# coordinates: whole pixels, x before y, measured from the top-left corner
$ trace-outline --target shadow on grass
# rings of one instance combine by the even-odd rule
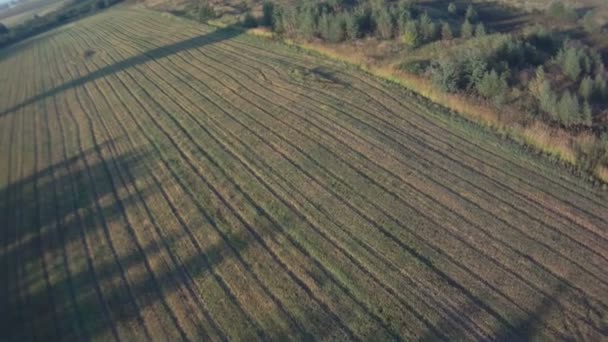
[[[296,336],[308,340],[311,336],[296,322],[284,331],[263,331],[258,323],[267,319],[264,315],[253,318],[244,309],[231,288],[214,270],[228,258],[235,262],[246,249],[253,248],[252,239],[239,233],[224,232],[223,240],[202,248],[195,243],[197,252],[183,258],[175,254],[180,241],[193,241],[191,230],[204,227],[190,227],[180,218],[178,227],[162,227],[155,219],[159,213],[151,214],[146,200],[155,187],[132,186],[131,180],[151,180],[141,166],[143,159],[156,158],[143,151],[122,154],[104,164],[98,157],[104,146],[97,146],[15,182],[0,190],[0,222],[6,223],[0,232],[0,306],[0,341],[28,341],[34,325],[34,334],[50,340],[86,340],[112,337],[117,340],[126,338],[118,333],[121,327],[130,326],[137,335],[151,340],[164,338],[151,334],[142,317],[142,311],[150,309],[163,317],[163,327],[184,340],[193,335],[206,339],[227,339],[231,328],[218,323],[218,312],[204,303],[210,289],[200,286],[211,281],[218,285],[215,294],[235,316],[244,318],[243,324],[251,328],[259,339],[285,339]],[[184,327],[175,314],[176,304],[181,311],[195,311],[205,318],[206,325]],[[148,212],[148,222],[128,222],[125,213],[143,212]],[[322,321],[326,317],[323,312],[306,312],[306,321]],[[162,258],[168,262],[167,267],[151,267],[152,258]],[[218,209],[206,206],[199,208],[200,214],[209,217]],[[171,294],[175,298],[187,298],[181,302],[167,302]],[[120,165],[121,177],[116,174],[112,165]],[[154,234],[145,241],[141,237],[146,234]],[[209,219],[209,226],[215,227],[214,219]],[[171,215],[172,207],[161,215]],[[129,276],[134,271],[138,277]]]
[[[86,75],[31,97],[11,107],[0,112],[0,116],[4,116],[43,99],[49,97],[54,96],[60,93],[114,73],[145,63],[153,59],[159,59],[184,50],[195,49],[207,45],[216,43],[239,35],[242,31],[235,27],[228,27],[215,30],[204,35],[191,38],[168,45],[159,47],[121,61],[114,64],[103,67]]]

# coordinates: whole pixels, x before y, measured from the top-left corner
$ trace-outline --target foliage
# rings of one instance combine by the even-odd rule
[[[345,31],[347,39],[353,40],[359,38],[360,34],[359,19],[358,15],[355,13],[344,13],[345,29]]]
[[[421,42],[422,38],[419,32],[418,26],[416,20],[411,20],[406,23],[404,31],[402,34],[401,39],[404,44],[411,47],[417,47]]]
[[[274,3],[268,1],[264,1],[262,8],[262,16],[261,25],[268,27],[273,27],[274,9],[275,8]]]
[[[593,13],[592,11],[588,11],[581,20],[582,21],[582,25],[586,32],[591,33],[596,33],[600,31],[600,27],[596,22],[594,18]]]
[[[250,28],[257,27],[258,25],[258,23],[255,17],[249,12],[247,12],[243,18],[242,22],[242,26],[246,28]]]
[[[477,24],[475,28],[475,36],[477,37],[481,37],[486,35],[486,30],[484,24],[481,22]]]
[[[0,23],[0,35],[7,34],[10,32],[9,30],[4,24]]]
[[[465,15],[465,20],[467,20],[473,22],[477,20],[479,15],[471,3],[467,8]]]
[[[437,35],[437,27],[430,17],[426,11],[421,17],[420,15],[419,24],[420,32],[422,36],[423,41],[427,42],[435,40]]]
[[[204,23],[211,19],[217,18],[216,17],[216,13],[212,5],[210,4],[206,1],[202,1],[199,5],[198,14],[198,20],[202,23]]]
[[[473,26],[469,20],[465,20],[461,27],[461,37],[467,39],[473,37]]]
[[[443,22],[442,25],[441,32],[441,36],[442,40],[451,40],[453,39],[453,35],[451,27],[449,23],[447,22]]]
[[[505,94],[508,88],[508,86],[505,75],[501,76],[494,70],[489,71],[491,72],[486,72],[482,78],[476,83],[476,88],[480,95],[488,99],[492,100],[498,105],[502,105],[505,100]]]
[[[457,12],[457,6],[454,2],[450,2],[447,8],[449,14],[455,15]]]
[[[382,8],[375,10],[373,16],[376,26],[376,31],[379,38],[384,39],[389,39],[393,36],[394,24],[393,19],[391,15],[386,7],[382,7]]]
[[[575,10],[571,7],[566,5],[560,0],[556,0],[551,3],[548,9],[548,13],[555,18],[568,21],[573,21],[577,20],[578,16]]]
[[[589,101],[593,95],[594,87],[593,81],[591,77],[589,76],[585,76],[581,82],[579,88],[579,94],[584,100]]]

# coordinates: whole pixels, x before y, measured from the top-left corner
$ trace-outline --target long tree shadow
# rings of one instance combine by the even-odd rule
[[[241,29],[231,26],[218,29],[204,35],[191,38],[168,45],[159,47],[146,52],[126,59],[111,65],[106,66],[79,78],[75,79],[31,97],[11,107],[0,112],[0,116],[4,116],[47,97],[54,96],[60,93],[114,73],[145,63],[153,59],[157,59],[165,57],[184,50],[193,49],[225,40],[230,39],[242,33]]]
[[[142,314],[145,310],[160,310],[166,319],[164,327],[186,340],[189,335],[226,339],[231,328],[217,323],[219,313],[205,304],[207,288],[201,286],[209,278],[220,284],[213,294],[248,320],[245,324],[252,326],[271,317],[248,318],[243,306],[215,270],[229,259],[231,263],[250,248],[257,248],[250,237],[237,233],[224,232],[225,238],[183,258],[178,257],[176,250],[186,241],[191,241],[190,230],[204,227],[189,227],[181,220],[178,227],[163,227],[154,219],[159,213],[148,216],[151,221],[115,224],[125,218],[125,212],[135,212],[147,206],[147,198],[155,188],[138,185],[136,190],[119,197],[123,210],[118,210],[117,196],[132,179],[143,180],[150,176],[141,165],[144,159],[155,158],[144,151],[136,151],[116,156],[114,161],[105,163],[97,158],[109,142],[45,168],[34,174],[16,181],[0,190],[0,222],[5,222],[0,233],[0,281],[11,286],[0,286],[0,341],[27,341],[31,324],[35,321],[36,336],[45,336],[50,340],[84,340],[106,338],[120,338],[117,327],[134,326],[137,336],[146,336],[149,328],[143,323]],[[192,326],[184,327],[174,312],[182,305],[188,305],[208,321],[209,330],[192,331]],[[296,336],[308,340],[311,335],[290,325],[286,330],[260,331],[258,337],[273,339],[285,339]],[[107,164],[118,164],[129,175],[120,183]],[[115,246],[115,234],[125,235],[126,230],[132,230],[129,245]],[[222,220],[217,207],[199,207],[202,215],[215,215],[215,220]],[[326,315],[320,310],[306,312],[307,321],[322,321]],[[150,259],[168,257],[166,267],[150,267]],[[142,242],[136,236],[149,234],[148,230],[159,235]],[[126,275],[132,270],[143,275],[135,278]],[[186,296],[187,300],[180,302],[174,299]],[[209,220],[210,229],[215,226],[214,220]],[[50,263],[43,266],[45,256]],[[330,336],[331,330],[321,332]],[[14,276],[21,272],[20,280]],[[154,182],[137,182],[149,185]],[[110,253],[112,247],[118,251]],[[247,272],[254,272],[246,266]],[[162,339],[159,335],[151,338]]]

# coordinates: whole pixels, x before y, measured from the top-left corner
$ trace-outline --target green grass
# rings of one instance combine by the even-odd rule
[[[606,194],[549,162],[402,89],[342,63],[327,60],[291,47],[229,29],[214,29],[157,13],[123,7],[102,13],[0,53],[0,74],[3,96],[0,100],[0,180],[1,222],[8,222],[0,234],[1,295],[4,300],[2,339],[233,339],[461,339],[584,338],[597,340],[605,337],[608,285]]]

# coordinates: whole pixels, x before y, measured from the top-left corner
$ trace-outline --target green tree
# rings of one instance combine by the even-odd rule
[[[435,62],[431,69],[431,78],[432,82],[446,92],[455,92],[459,90],[459,84],[461,83],[462,75],[462,66],[453,58],[448,56],[440,58],[437,62]]]
[[[505,77],[500,75],[494,70],[486,73],[476,85],[476,88],[479,94],[488,99],[492,100],[498,105],[504,104],[505,98],[505,94],[508,88],[508,85]]]
[[[454,2],[450,2],[447,9],[450,14],[455,15],[457,12],[457,7],[455,3]]]
[[[585,76],[581,82],[579,88],[579,94],[584,100],[589,101],[593,95],[594,87],[593,81],[591,77],[589,76]]]
[[[547,113],[555,119],[557,114],[557,106],[558,98],[556,94],[554,93],[548,80],[544,80],[541,85],[538,99],[541,110]]]
[[[346,27],[346,23],[342,15],[336,15],[331,19],[329,26],[329,33],[328,40],[333,43],[337,43],[343,41],[346,35],[345,31]]]
[[[348,13],[348,12],[344,14],[345,16],[345,21],[346,37],[351,40],[355,40],[355,39],[359,38],[360,33],[359,20],[357,14],[353,13]]]
[[[443,22],[441,30],[441,36],[443,40],[451,40],[453,39],[453,35],[451,27],[449,23],[447,22]]]
[[[581,123],[590,126],[592,123],[592,118],[593,120],[592,113],[592,109],[589,103],[590,102],[585,101],[583,105],[582,111],[581,115],[582,115],[581,119]]]
[[[437,29],[436,25],[429,16],[427,12],[420,16],[419,22],[419,26],[422,37],[424,41],[433,41],[436,37],[437,33]]]
[[[477,37],[481,37],[486,35],[486,30],[484,24],[481,22],[480,22],[476,25],[475,30],[475,36]]]
[[[391,16],[386,6],[378,9],[374,12],[373,20],[374,19],[376,26],[376,32],[379,38],[384,39],[389,39],[392,37],[394,28],[393,18]]]
[[[608,83],[604,75],[602,74],[597,74],[594,81],[594,93],[593,98],[598,102],[603,102],[608,100],[608,87],[607,83]]]
[[[582,72],[581,61],[577,47],[571,47],[567,48],[559,58],[561,59],[562,69],[567,76],[572,80],[576,80]]]
[[[198,15],[198,21],[204,23],[208,21],[208,20],[216,18],[216,14],[214,9],[207,1],[203,1],[199,4]]]
[[[331,20],[330,15],[326,12],[324,11],[321,15],[318,25],[318,30],[319,34],[322,38],[326,40],[330,40],[331,32],[330,34],[331,28]]]
[[[257,26],[258,24],[256,18],[250,13],[252,12],[247,12],[244,16],[242,20],[242,26],[246,28],[252,28]]]
[[[582,21],[582,25],[585,30],[589,33],[596,33],[599,31],[600,27],[596,22],[592,11],[588,11],[584,16],[581,21]]]
[[[317,21],[316,14],[312,8],[308,7],[301,10],[299,14],[299,21],[298,19],[299,27],[299,31],[302,36],[306,39],[312,39],[317,31]]]
[[[558,0],[554,0],[551,4],[548,9],[548,14],[558,19],[563,20],[573,21],[577,19],[578,15],[577,15],[575,10],[570,7],[565,5],[562,1]]]
[[[461,30],[461,37],[467,39],[471,38],[473,35],[473,26],[469,20],[467,18],[462,25]]]
[[[262,18],[261,25],[268,27],[272,27],[273,25],[274,9],[274,5],[272,2],[268,1],[264,1],[262,8],[263,15]]]
[[[576,96],[571,94],[567,89],[563,94],[559,102],[557,109],[558,118],[561,123],[565,125],[570,125],[577,122],[579,118],[580,114],[580,105]]]
[[[418,46],[421,42],[421,37],[416,20],[409,20],[406,24],[403,32],[401,38],[402,42],[406,45],[414,48]]]
[[[467,8],[465,15],[465,19],[470,21],[472,22],[476,21],[478,16],[477,12],[471,3]]]

